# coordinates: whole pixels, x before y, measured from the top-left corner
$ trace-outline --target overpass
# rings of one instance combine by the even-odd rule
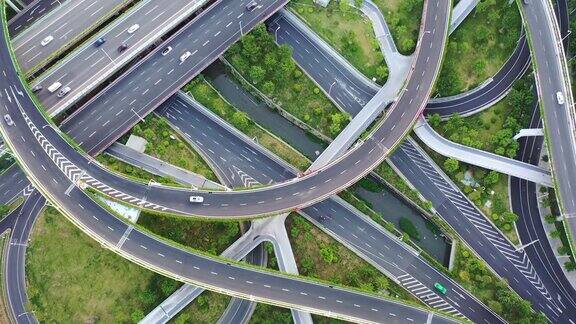
[[[469,164],[478,166],[489,170],[493,170],[550,187],[553,186],[552,179],[549,171],[533,165],[495,154],[466,146],[445,139],[430,126],[424,117],[420,117],[414,127],[414,131],[419,138],[430,148],[440,154]]]

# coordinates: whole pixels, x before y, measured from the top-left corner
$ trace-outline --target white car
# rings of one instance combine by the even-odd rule
[[[41,41],[41,45],[44,46],[48,45],[53,39],[53,37],[54,36],[50,35],[46,37]]]
[[[204,200],[205,199],[201,196],[190,196],[189,201],[192,203],[202,203]]]
[[[131,26],[130,26],[127,31],[130,34],[134,33],[136,31],[140,28],[139,24],[135,24]]]
[[[9,114],[5,114],[4,117],[4,119],[7,125],[10,126],[14,125],[14,123]]]
[[[563,93],[559,91],[556,93],[556,97],[558,104],[563,105],[565,101],[564,98]]]
[[[192,54],[188,51],[187,51],[180,56],[180,61],[183,62],[187,60],[191,55]]]
[[[163,55],[161,56],[166,56],[168,54],[172,51],[172,47],[171,46],[167,46],[167,47],[163,49],[161,53]]]

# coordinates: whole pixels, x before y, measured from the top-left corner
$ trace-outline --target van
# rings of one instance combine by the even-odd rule
[[[192,203],[202,203],[204,200],[205,199],[201,196],[190,196],[189,201]]]
[[[67,86],[65,87],[59,91],[58,95],[56,95],[60,98],[63,97],[71,91],[71,88]]]
[[[564,97],[562,92],[558,91],[557,93],[556,91],[556,97],[558,104],[563,105],[565,101],[564,102]]]
[[[48,91],[51,93],[53,93],[59,89],[62,85],[60,82],[54,82],[53,84],[48,87]]]

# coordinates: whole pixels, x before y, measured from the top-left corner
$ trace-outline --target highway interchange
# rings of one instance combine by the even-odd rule
[[[188,215],[225,216],[241,216],[267,214],[311,205],[338,191],[362,176],[381,161],[393,145],[401,139],[412,122],[412,118],[403,120],[405,112],[392,108],[387,118],[372,138],[385,141],[384,147],[375,140],[369,140],[338,162],[326,169],[298,179],[284,185],[271,187],[247,193],[213,193],[212,196],[223,196],[215,199],[215,207],[203,206],[200,211],[185,203],[190,193],[169,188],[143,187],[138,184],[127,183],[124,178],[117,178],[99,167],[91,165],[89,160],[79,154],[59,137],[59,133],[53,127],[48,125],[44,119],[35,109],[33,103],[26,98],[26,93],[20,84],[17,75],[5,70],[5,93],[1,98],[18,128],[8,127],[4,124],[2,129],[8,143],[13,149],[20,161],[27,161],[24,165],[26,173],[32,174],[40,169],[53,176],[31,176],[32,183],[52,202],[57,202],[57,206],[74,222],[87,232],[110,248],[138,263],[186,282],[195,283],[199,280],[204,287],[222,291],[222,287],[214,283],[213,278],[194,275],[177,265],[163,267],[158,265],[164,258],[174,256],[177,264],[181,265],[187,262],[206,262],[209,268],[218,269],[223,266],[216,261],[206,260],[197,261],[199,257],[166,246],[162,243],[121,222],[90,200],[74,185],[81,176],[88,185],[95,178],[97,185],[108,185],[104,188],[120,188],[132,197],[146,197],[145,204]],[[200,33],[194,31],[195,26],[204,27],[202,21],[211,21],[217,17],[233,16],[233,12],[227,15],[228,6],[226,1],[220,1],[215,6],[189,23],[188,27],[177,33],[165,42],[163,46],[152,52],[82,107],[63,124],[62,130],[70,134],[90,155],[99,153],[148,113],[164,102],[169,103],[176,99],[165,101],[185,83],[197,74],[221,53],[240,36],[242,26],[237,30],[212,30],[208,29],[202,36],[191,41],[202,45],[202,50],[194,53],[186,64],[191,63],[189,70],[180,71],[178,62],[173,57],[168,57],[163,61],[158,51],[168,45],[178,49],[183,40]],[[507,64],[494,78],[497,82],[492,81],[478,91],[484,91],[478,97],[476,92],[469,95],[472,100],[453,99],[456,104],[444,104],[450,113],[456,111],[466,113],[476,110],[498,100],[511,84],[507,79],[515,79],[525,71],[529,59],[526,55],[526,43],[522,37],[517,50]],[[407,89],[394,106],[409,106],[413,115],[421,113],[429,95],[429,91],[420,91],[422,80],[432,84],[437,72],[434,68],[429,72],[422,56],[419,66],[418,56],[412,73],[423,73],[417,82],[408,82]],[[530,281],[527,285],[519,283],[527,278],[520,273],[518,285],[530,289],[536,289],[536,299],[542,310],[551,318],[573,318],[568,311],[558,311],[562,305],[552,300],[539,279],[535,283]],[[271,0],[270,5],[266,6],[267,1],[260,1],[265,4],[261,10],[254,13],[256,17],[243,17],[244,2],[236,9],[240,15],[227,20],[217,20],[216,26],[229,26],[238,19],[246,19],[243,25],[246,31],[269,16],[285,3]],[[420,44],[430,44],[429,51],[438,57],[442,52],[444,41],[427,40],[426,37],[445,37],[443,33],[424,27],[424,32]],[[294,173],[280,166],[278,172],[264,173],[262,183],[286,181],[294,177]],[[323,306],[314,304],[315,309],[307,309],[306,303],[286,297],[272,296],[284,304],[318,313],[324,311]],[[336,312],[332,315],[367,320],[366,314],[353,308],[360,308],[355,306],[350,308],[335,307],[342,312]],[[484,311],[484,306],[472,299],[463,298],[460,303],[465,300],[483,313],[482,315],[473,311],[461,312],[474,321],[475,316],[493,316],[492,313]],[[349,107],[357,107],[361,108],[362,104],[353,93],[335,98],[341,103],[350,102]],[[321,209],[328,200],[310,208],[309,217],[316,220],[320,226],[326,226],[320,213],[312,212]],[[347,231],[335,232],[341,240],[348,240],[348,244],[357,247],[366,244],[361,240],[350,240],[351,233]],[[253,290],[245,287],[246,282],[224,292],[242,297],[247,297],[245,291]],[[447,23],[446,19],[433,18],[429,11],[424,20],[430,18],[432,22],[424,24],[443,26],[441,30],[446,29]],[[239,277],[249,275],[242,269],[229,264],[224,271]],[[261,288],[252,297],[257,300],[270,302],[270,292]],[[292,200],[284,205],[279,203],[274,206],[266,206],[272,201],[260,200],[266,195],[283,198],[274,201]],[[10,175],[18,179],[17,184],[24,186],[28,184],[16,169],[12,167]],[[122,106],[115,107],[107,104],[111,102],[125,102],[134,107],[128,111]],[[461,211],[436,209],[443,215],[462,215]],[[405,142],[397,152],[418,152]],[[380,150],[380,154],[373,154],[373,160],[361,161],[353,156],[369,156],[376,150]],[[2,66],[10,66],[13,62],[4,50]],[[171,77],[142,79],[148,73],[161,76],[163,71]],[[465,231],[479,227],[474,224],[468,228],[459,228],[449,221],[462,236]],[[511,262],[506,253],[499,253],[498,258],[504,257],[498,264]],[[327,222],[335,229],[338,224],[337,220],[329,217]],[[8,201],[19,193],[2,192]],[[375,90],[364,90],[365,96],[369,101]],[[379,302],[366,297],[366,305],[378,305]],[[413,155],[401,165],[408,166],[415,160]],[[312,184],[322,184],[323,188],[315,193]],[[405,313],[416,312],[417,316],[425,316],[420,312],[403,308]],[[488,238],[486,243],[488,250],[496,244]],[[104,120],[99,118],[103,112],[109,116],[117,116]],[[223,204],[217,202],[224,201],[243,201],[235,205],[231,203]],[[177,122],[175,117],[178,113],[173,110],[173,114],[165,115]],[[189,124],[180,126],[189,128],[194,124],[193,119],[188,119]],[[443,6],[438,2],[432,10],[448,6],[443,2]],[[231,213],[230,210],[244,207],[245,211]],[[423,271],[430,273],[426,264],[421,260]],[[570,289],[563,288],[563,296],[569,296]],[[284,196],[276,194],[274,191],[287,191],[290,197],[283,192]],[[433,279],[419,280],[430,286]],[[149,248],[154,251],[160,251],[154,256],[147,252]],[[522,295],[532,297],[530,291],[527,295],[520,292],[521,288],[514,288]],[[200,132],[194,138],[206,137],[205,133]],[[98,223],[99,219],[106,220],[106,227]],[[482,255],[483,247],[476,247],[475,250]],[[435,207],[445,205],[433,200]],[[352,85],[355,82],[352,77],[346,77]],[[496,95],[488,93],[490,89],[495,89]],[[306,188],[308,192],[303,194],[299,188]],[[69,196],[61,195],[70,188]],[[335,172],[339,173],[341,179],[335,179]],[[174,192],[179,195],[174,204]],[[219,43],[218,46],[207,46],[211,43]],[[344,175],[348,172],[352,174],[349,179]],[[393,277],[402,278],[403,274],[397,274]],[[392,157],[392,161],[400,154],[396,153]],[[454,285],[451,290],[462,289]],[[30,149],[30,144],[40,146]],[[434,197],[433,192],[428,187],[428,192]],[[218,36],[222,37],[222,43],[218,42]],[[178,109],[172,106],[164,110]],[[283,278],[273,277],[276,282]],[[493,318],[487,322],[500,321]],[[102,190],[110,195],[111,190]],[[480,101],[471,106],[473,100]],[[412,104],[413,100],[423,104]],[[82,174],[82,170],[86,170],[88,175]],[[459,105],[466,108],[452,108]],[[468,295],[465,291],[461,290],[461,294]],[[245,170],[249,170],[243,160]],[[438,193],[441,198],[446,193]],[[338,290],[337,294],[347,294]],[[95,111],[99,113],[98,117],[94,116]],[[440,18],[448,16],[441,13]],[[72,170],[66,174],[61,171]],[[192,111],[189,107],[180,107]],[[380,238],[380,240],[389,240],[389,238]],[[533,271],[529,271],[529,276],[533,275]],[[399,129],[394,131],[397,123]],[[196,147],[201,150],[202,144]],[[423,175],[424,180],[430,177]],[[294,57],[298,62],[298,54]],[[263,164],[271,165],[270,161]],[[82,202],[75,205],[74,201]],[[490,263],[489,257],[484,258]],[[349,111],[354,116],[354,110]],[[243,146],[233,146],[239,149]],[[366,171],[357,172],[363,168]],[[377,236],[383,236],[376,231]],[[371,253],[364,253],[364,257]],[[135,242],[142,243],[137,246]],[[343,211],[337,214],[347,213]]]

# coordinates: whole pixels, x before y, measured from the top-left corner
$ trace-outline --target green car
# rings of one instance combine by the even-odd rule
[[[443,295],[445,295],[447,291],[447,290],[444,286],[439,283],[435,283],[434,285],[435,289]]]

